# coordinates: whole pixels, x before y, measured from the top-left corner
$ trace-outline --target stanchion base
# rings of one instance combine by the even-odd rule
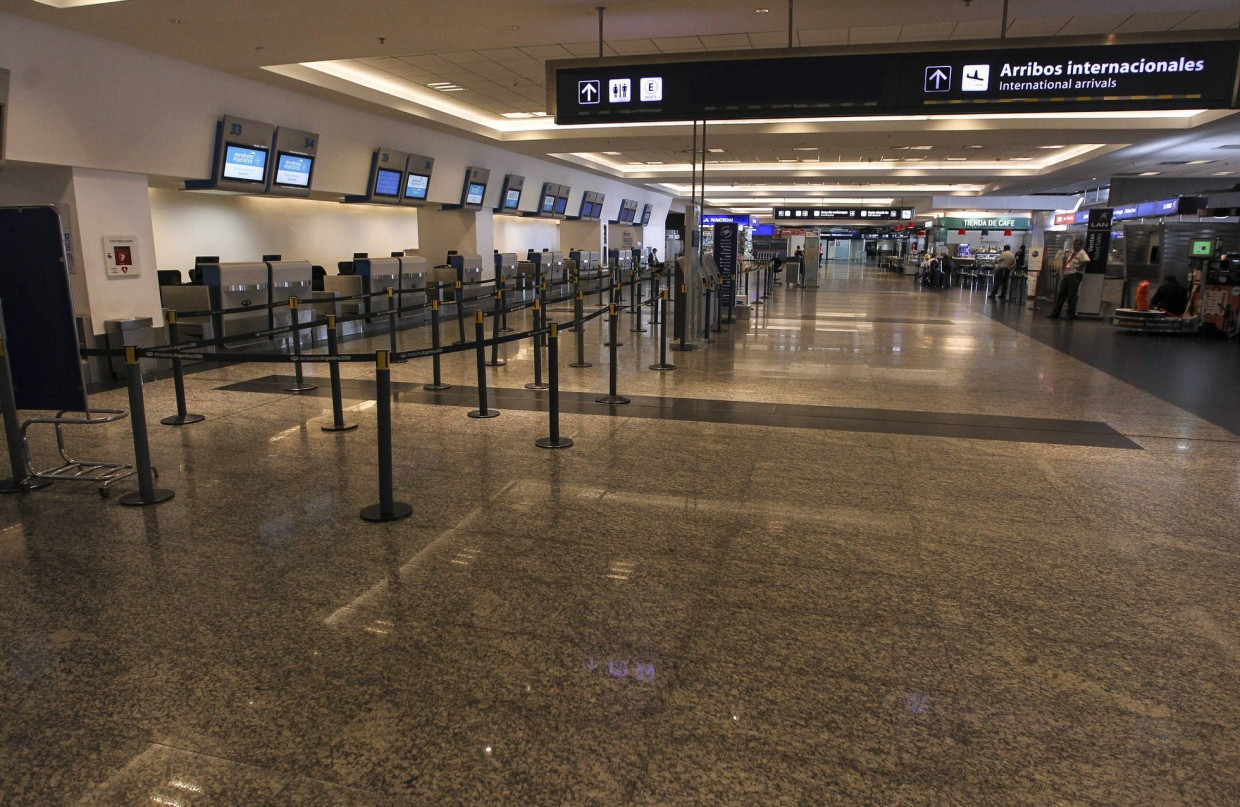
[[[309,384],[300,385],[283,388],[285,392],[299,393],[311,391],[317,389],[317,385]]]
[[[618,347],[623,346],[624,343],[617,342],[613,343],[613,342],[608,341],[603,343],[603,346],[609,347],[614,346]]]
[[[499,416],[500,412],[494,409],[488,409],[487,411],[475,410],[468,412],[468,417],[476,419],[480,419],[493,418]]]
[[[632,327],[634,328],[630,328],[630,332],[643,333],[649,332],[645,328]]]
[[[549,384],[545,383],[528,383],[524,385],[525,389],[538,391],[543,390],[549,389]]]
[[[390,364],[403,364],[408,362],[408,359],[404,358],[397,358],[395,355],[395,351],[392,351],[390,360]]]
[[[154,489],[152,499],[148,500],[142,498],[141,492],[133,492],[126,494],[117,500],[121,505],[132,506],[146,506],[161,503],[172,499],[175,495],[174,491],[167,489]]]
[[[321,430],[325,432],[345,432],[355,430],[358,428],[358,424],[342,424],[339,426],[334,425],[328,426],[322,426]]]
[[[612,396],[602,396],[595,399],[596,403],[600,403],[614,405],[622,405],[631,403],[631,399],[623,396]]]
[[[459,346],[468,344],[468,342],[464,340],[457,340],[451,343],[454,346]]]
[[[41,479],[35,477],[31,477],[21,481],[11,479],[0,481],[0,494],[7,494],[25,492],[36,490],[47,487],[53,484],[53,480]]]
[[[493,367],[506,366],[506,359],[498,359],[494,361],[489,360],[484,362],[484,366]]]
[[[189,413],[184,415],[179,414],[163,418],[159,422],[164,425],[170,425],[175,426],[192,424],[205,420],[205,415]]]
[[[364,520],[372,522],[386,522],[398,520],[407,517],[411,515],[413,510],[410,504],[400,502],[393,502],[391,515],[384,515],[381,511],[381,504],[376,504],[363,508],[360,512],[360,517]]]
[[[574,444],[572,438],[561,437],[554,441],[549,437],[544,438],[540,438],[535,441],[535,445],[542,448],[555,449],[571,447]]]
[[[588,368],[594,366],[592,363],[587,362],[583,362],[579,363],[575,362],[569,365],[570,367],[575,368]]]
[[[668,371],[677,369],[676,365],[668,363],[658,363],[649,365],[649,369],[660,371]]]
[[[445,384],[424,384],[422,388],[426,391],[439,391],[451,389],[453,385]]]
[[[681,352],[688,352],[697,349],[697,345],[693,344],[674,344],[670,346],[670,350]]]
[[[507,327],[501,327],[500,330],[501,333],[511,333],[515,332],[515,329]]]

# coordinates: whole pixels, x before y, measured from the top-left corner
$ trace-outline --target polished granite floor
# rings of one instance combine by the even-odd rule
[[[155,423],[173,410],[171,381],[145,386],[153,457],[172,502],[130,509],[72,482],[0,500],[0,804],[17,805],[1182,805],[1240,805],[1240,436],[1027,333],[1029,313],[1011,304],[999,315],[981,293],[918,290],[910,278],[837,265],[819,290],[784,289],[704,350],[672,354],[676,372],[647,371],[658,355],[653,333],[621,333],[619,386],[632,408],[590,404],[608,385],[600,322],[586,334],[592,369],[562,369],[568,451],[535,448],[547,427],[527,348],[506,347],[507,366],[488,370],[502,415],[485,421],[467,419],[468,396],[424,394],[425,361],[395,367],[395,495],[415,508],[408,520],[371,525],[357,511],[377,501],[374,388],[367,367],[344,366],[347,415],[358,431],[329,435],[327,398],[285,394],[271,378],[288,367],[246,363],[188,375],[190,408],[208,419],[181,429]],[[127,425],[76,431],[70,447],[101,459],[132,455]],[[1096,323],[1059,323],[1100,350],[1117,337]],[[473,380],[473,357],[446,358],[444,376],[459,387]],[[122,390],[97,394],[97,405],[124,404]],[[1234,402],[1238,378],[1211,382]],[[425,344],[425,332],[408,332],[401,347]],[[38,454],[48,463],[50,434],[39,435]]]

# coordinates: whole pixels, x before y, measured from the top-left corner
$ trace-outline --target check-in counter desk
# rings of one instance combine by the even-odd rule
[[[356,297],[364,293],[363,278],[355,274],[326,275],[323,280],[325,294],[343,298]],[[330,303],[330,310],[319,308],[321,304],[316,303],[315,308],[322,314],[332,313],[339,317],[362,314],[365,310],[365,300],[353,299],[340,302]]]
[[[392,307],[393,301],[382,293],[387,289],[399,290],[401,262],[399,258],[359,258],[354,260],[355,274],[361,278],[363,293],[367,294],[365,310],[368,315],[386,314]]]
[[[210,315],[183,317],[180,312],[208,311],[212,308],[210,291],[208,287],[201,285],[174,285],[160,287],[162,309],[177,312],[178,330],[178,341],[187,341],[213,338],[213,331]]]
[[[267,263],[269,271],[269,300],[273,305],[269,319],[272,327],[285,327],[291,323],[291,311],[288,305],[289,298],[297,298],[299,322],[306,324],[314,322],[316,312],[311,303],[312,299],[313,273],[311,264],[306,261],[274,261]],[[313,330],[306,327],[299,332],[304,346],[315,342]],[[282,340],[292,337],[280,336]]]
[[[506,301],[510,304],[527,301],[530,297],[528,289],[524,288],[529,284],[523,284],[519,268],[519,262],[516,253],[495,253],[493,257],[496,277],[503,279]]]
[[[609,251],[609,266],[620,270],[620,280],[627,280],[629,274],[633,267],[631,249],[613,249]]]
[[[269,302],[269,268],[267,263],[259,262],[204,264],[200,266],[203,285],[208,289],[210,297],[210,309],[215,310],[256,307],[252,310],[213,315],[213,327],[218,336],[224,338],[265,330],[270,327],[268,309],[264,307]]]
[[[482,277],[482,258],[477,255],[451,255],[448,260],[455,273],[454,280],[459,280],[462,284],[462,298],[465,303],[480,298],[489,297],[494,293],[491,285],[480,285]]]
[[[534,261],[540,268],[543,282],[547,284],[549,292],[554,293],[567,283],[568,279],[564,264],[564,254],[560,252],[545,251],[533,254]]]
[[[423,256],[407,256],[397,259],[400,263],[399,276],[399,289],[401,293],[400,307],[416,309],[402,316],[418,323],[429,319],[429,313],[422,307],[428,302],[427,291],[427,280],[428,274],[427,261]]]

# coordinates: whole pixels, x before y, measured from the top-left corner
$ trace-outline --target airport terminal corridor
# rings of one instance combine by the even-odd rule
[[[427,393],[428,360],[393,366],[395,493],[415,514],[387,525],[362,522],[357,511],[376,501],[374,368],[343,365],[346,416],[359,430],[332,434],[325,365],[306,366],[320,390],[290,395],[286,365],[237,363],[187,374],[188,406],[207,420],[178,429],[157,424],[175,409],[170,379],[144,385],[153,461],[174,500],[152,508],[124,508],[81,483],[0,499],[0,790],[7,805],[714,805],[1234,804],[1240,681],[1239,435],[1208,406],[1176,406],[1174,392],[1123,371],[1123,341],[1101,322],[1046,322],[1022,304],[990,302],[982,290],[921,288],[912,278],[858,263],[828,263],[819,289],[783,287],[704,347],[668,355],[678,369],[659,374],[657,332],[622,313],[618,365],[623,407],[593,403],[608,388],[602,319],[586,326],[587,369],[571,369],[572,335],[561,340],[562,430],[576,445],[556,452],[534,447],[547,430],[544,393],[522,388],[533,378],[529,342],[500,349],[508,364],[487,370],[498,418],[472,421],[473,353],[445,356],[446,393]],[[68,432],[75,452],[125,460],[133,456],[128,425]],[[1235,362],[1235,341],[1192,345],[1220,363]],[[94,395],[97,406],[126,406],[120,388]],[[430,343],[423,327],[400,334],[402,348]],[[1212,385],[1234,402],[1235,374]],[[35,435],[36,454],[54,452],[50,434]],[[387,348],[386,335],[347,349]]]

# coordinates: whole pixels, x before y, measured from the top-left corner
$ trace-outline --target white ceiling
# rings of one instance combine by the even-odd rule
[[[0,0],[0,9],[199,64],[399,116],[620,177],[678,190],[690,183],[691,127],[687,124],[614,127],[554,127],[546,117],[546,61],[599,56],[599,0],[130,0],[73,8],[53,8],[31,0]],[[1014,116],[712,124],[707,131],[709,186],[707,196],[736,207],[782,200],[853,197],[892,198],[907,203],[928,195],[1065,191],[1103,184],[1114,174],[1217,178],[1222,188],[1240,181],[1240,148],[1240,124],[1234,115],[1207,113],[1193,116]],[[603,54],[615,56],[786,48],[789,40],[788,0],[614,0],[605,13]],[[800,0],[793,6],[792,45],[802,47],[999,38],[1004,0]],[[1240,27],[1240,1],[1222,0],[1009,0],[1009,38],[1177,31],[1236,32]]]

